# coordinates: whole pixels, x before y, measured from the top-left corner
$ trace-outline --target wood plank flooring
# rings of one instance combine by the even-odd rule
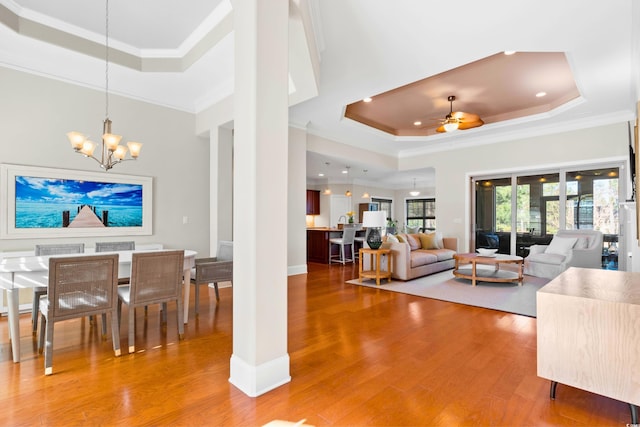
[[[148,318],[137,310],[136,354],[114,357],[111,340],[101,341],[98,328],[91,328],[86,319],[56,324],[52,376],[44,377],[43,356],[38,356],[28,314],[21,315],[22,363],[12,363],[6,316],[0,319],[0,426],[260,426],[274,419],[295,421],[305,418],[308,424],[336,426],[623,426],[631,421],[627,404],[561,385],[555,401],[549,400],[549,382],[536,376],[536,320],[527,317],[345,284],[357,275],[357,266],[309,264],[309,274],[289,277],[289,348],[292,382],[256,398],[250,398],[229,383],[229,364],[232,348],[232,289],[220,289],[220,302],[216,306],[213,288],[201,287],[201,316],[195,320],[192,309],[185,340],[178,343],[174,307],[170,306],[168,327],[160,326],[158,309],[150,306]],[[127,325],[124,320],[120,339],[126,354]]]

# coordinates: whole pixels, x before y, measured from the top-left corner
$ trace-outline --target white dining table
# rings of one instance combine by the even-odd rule
[[[0,288],[7,290],[7,305],[10,336],[12,347],[13,361],[17,363],[20,359],[19,303],[19,289],[48,286],[48,276],[49,258],[54,256],[16,256],[14,257],[3,257],[0,261]],[[184,263],[183,299],[184,323],[188,323],[191,269],[195,266],[195,258],[198,252],[191,250],[185,250]],[[107,252],[101,252],[100,254],[118,253],[119,257],[119,278],[130,277],[131,263],[133,253],[162,251],[167,249],[142,250]],[[83,254],[72,254],[73,256],[96,255],[96,253],[87,252]],[[70,255],[56,255],[56,257],[64,257]]]

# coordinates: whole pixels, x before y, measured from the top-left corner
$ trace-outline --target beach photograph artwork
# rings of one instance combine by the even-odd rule
[[[115,183],[68,179],[57,179],[15,175],[15,229],[39,228],[86,227],[141,227],[143,223],[143,185],[137,184]]]

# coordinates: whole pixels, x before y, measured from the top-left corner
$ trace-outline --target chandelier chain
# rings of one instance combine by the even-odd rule
[[[109,0],[105,0],[105,6],[106,10],[105,11],[105,57],[106,61],[105,62],[105,118],[109,118]]]

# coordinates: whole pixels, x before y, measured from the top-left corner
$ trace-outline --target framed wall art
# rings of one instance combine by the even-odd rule
[[[51,237],[152,235],[152,177],[145,177],[114,174],[6,164],[1,164],[0,169],[0,238],[5,239]]]

